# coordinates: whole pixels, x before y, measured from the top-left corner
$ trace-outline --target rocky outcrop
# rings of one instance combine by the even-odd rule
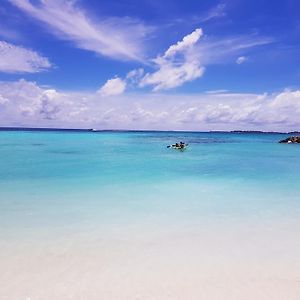
[[[283,140],[279,141],[279,143],[285,143],[290,144],[290,143],[294,144],[298,143],[296,144],[300,143],[300,136],[291,136],[293,137],[289,137]]]

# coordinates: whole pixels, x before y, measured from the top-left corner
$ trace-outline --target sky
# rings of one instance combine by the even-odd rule
[[[112,1],[84,0],[0,0],[0,126],[154,130],[248,130],[287,131],[300,130],[300,2],[296,0],[226,0],[188,0],[116,0]]]

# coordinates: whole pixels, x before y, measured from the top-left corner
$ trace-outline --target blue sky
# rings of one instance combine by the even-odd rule
[[[265,101],[260,109],[265,110],[268,105],[283,94],[297,99],[291,102],[288,97],[289,110],[284,102],[278,109],[278,114],[297,111],[299,102],[297,96],[300,80],[300,3],[295,0],[278,1],[240,0],[214,1],[145,0],[141,1],[127,0],[104,1],[28,0],[3,0],[0,4],[0,79],[1,83],[0,100],[5,99],[0,107],[3,118],[2,125],[33,125],[40,122],[46,126],[88,127],[93,125],[105,128],[184,129],[257,128],[268,129],[293,128],[299,124],[294,120],[289,120],[288,115],[278,123],[275,119],[275,111],[270,112],[273,121],[253,118],[255,107],[252,102],[265,97]],[[224,106],[244,105],[250,94],[252,97],[246,108],[240,108],[250,112],[247,118],[238,117],[222,110],[219,122],[193,116],[191,124],[179,118],[176,124],[171,122],[164,128],[161,118],[144,124],[140,120],[145,119],[141,113],[137,118],[140,104],[151,116],[157,109],[164,112],[171,100],[156,100],[174,97],[174,104],[184,111],[208,109],[211,104],[217,110]],[[118,111],[122,106],[127,114],[123,123],[113,118],[106,122],[105,113],[110,110]],[[63,111],[72,115],[76,106],[81,106],[81,112],[77,112],[78,119],[62,120],[59,114]],[[30,87],[42,94],[32,103],[28,100]],[[107,109],[94,116],[93,120],[86,115],[89,110],[100,109],[98,105]],[[53,111],[44,115],[43,100]],[[68,97],[76,101],[68,108],[65,102]],[[22,102],[32,106],[23,111],[19,106]],[[12,94],[17,84],[21,94]],[[145,103],[137,103],[139,98],[148,99]],[[191,105],[197,97],[202,100],[197,104]],[[186,104],[178,104],[180,95]],[[19,113],[12,114],[14,104]],[[179,110],[173,113],[181,115]],[[232,95],[229,102],[228,95]]]

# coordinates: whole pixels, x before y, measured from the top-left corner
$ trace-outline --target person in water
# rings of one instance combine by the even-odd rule
[[[183,149],[188,145],[183,142],[179,142],[179,144],[177,141],[177,143],[167,146],[168,148],[173,147],[171,148]]]

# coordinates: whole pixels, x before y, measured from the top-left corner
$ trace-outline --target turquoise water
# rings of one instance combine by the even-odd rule
[[[190,133],[160,132],[76,132],[0,131],[0,266],[0,298],[5,300],[34,299],[90,299],[158,299],[192,299],[223,300],[246,299],[298,299],[299,292],[300,210],[299,184],[300,180],[300,146],[277,144],[286,135],[279,134]],[[168,144],[183,140],[191,145],[185,152],[166,148]]]
[[[112,223],[116,224],[136,223],[149,221],[162,222],[168,220],[186,222],[203,220],[208,217],[243,218],[265,215],[295,215],[299,210],[299,195],[297,191],[300,180],[300,147],[296,145],[284,145],[276,143],[286,135],[278,134],[191,133],[157,132],[105,132],[99,133],[77,132],[2,132],[0,134],[0,212],[0,233],[5,236],[8,232],[22,235],[24,231],[33,232],[45,230],[80,230],[87,224],[96,226]],[[167,147],[167,145],[182,140],[191,145],[184,153]]]

